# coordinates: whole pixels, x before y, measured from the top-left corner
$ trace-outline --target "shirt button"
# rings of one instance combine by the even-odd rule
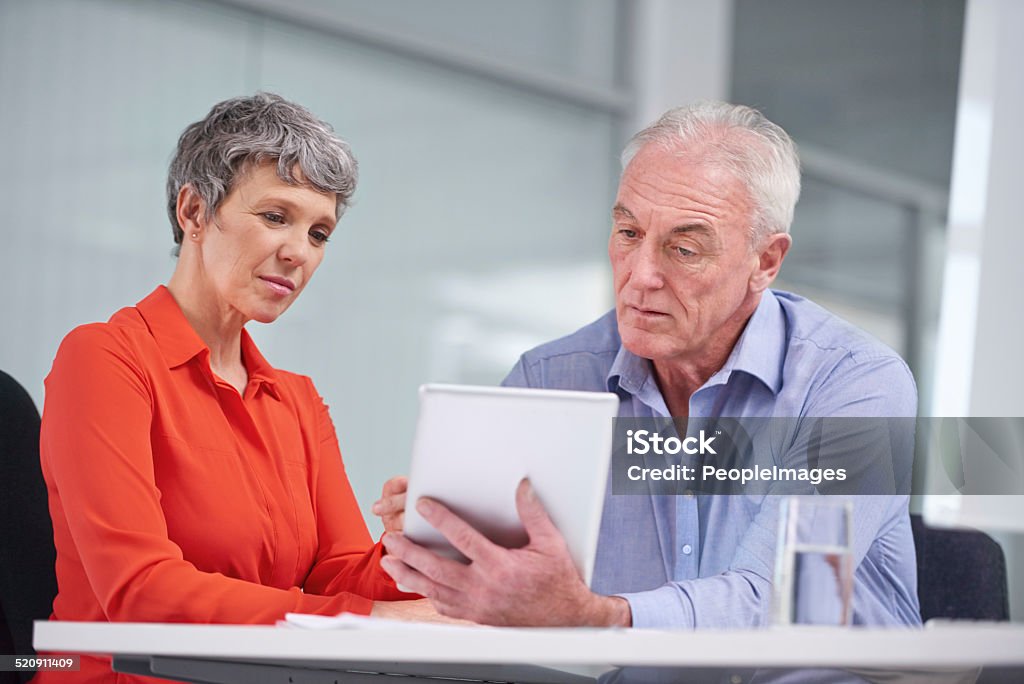
[[[690,555],[692,552],[692,546],[688,544],[684,544],[681,550],[684,555]]]
[[[684,497],[688,499],[690,499],[694,498],[694,493],[692,490],[688,489],[683,492]]]
[[[730,677],[730,683],[733,684],[742,684],[743,680],[741,676],[737,674],[735,674]]]

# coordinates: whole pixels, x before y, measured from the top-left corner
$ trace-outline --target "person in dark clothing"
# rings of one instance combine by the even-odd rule
[[[48,513],[46,492],[39,461],[39,414],[29,394],[9,375],[0,370],[0,612],[2,616],[0,627],[0,654],[34,655],[32,644],[32,621],[48,619],[57,588],[54,569],[55,555],[51,520]],[[33,672],[0,673],[0,684],[28,681]]]

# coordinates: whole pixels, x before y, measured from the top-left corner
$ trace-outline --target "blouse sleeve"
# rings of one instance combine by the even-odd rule
[[[334,426],[325,403],[307,378],[312,404],[317,412],[320,446],[318,473],[315,481],[314,504],[319,542],[317,558],[305,583],[305,590],[312,593],[330,595],[342,592],[351,592],[377,600],[396,600],[421,598],[417,595],[400,592],[391,578],[381,568],[380,559],[384,551],[380,543],[373,544],[345,471]]]
[[[63,340],[46,384],[46,395],[41,433],[41,459],[53,501],[50,511],[64,516],[69,539],[63,547],[76,553],[85,572],[87,587],[60,586],[61,592],[89,592],[95,595],[106,617],[113,621],[224,623],[272,623],[288,612],[336,614],[342,611],[369,613],[372,599],[341,589],[330,597],[305,593],[299,588],[279,589],[196,569],[170,539],[155,480],[150,431],[155,401],[145,371],[139,366],[129,344],[107,326],[93,325],[76,329]],[[339,540],[340,547],[354,553],[361,537],[356,535]],[[375,556],[368,554],[364,563],[369,564]]]

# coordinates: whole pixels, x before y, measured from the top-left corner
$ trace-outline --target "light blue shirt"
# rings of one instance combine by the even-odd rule
[[[634,627],[685,628],[744,628],[768,624],[780,497],[708,495],[613,495],[610,486],[605,501],[592,587],[597,593],[622,595],[630,602]],[[724,366],[690,397],[690,417],[916,417],[916,387],[908,367],[896,353],[853,326],[802,297],[781,291],[766,291]],[[616,392],[620,398],[619,417],[667,417],[669,413],[648,361],[621,346],[614,310],[579,331],[525,353],[502,384],[513,386]],[[916,585],[916,561],[906,495],[861,495],[854,499],[854,560],[856,564],[853,604],[853,624],[920,624]]]

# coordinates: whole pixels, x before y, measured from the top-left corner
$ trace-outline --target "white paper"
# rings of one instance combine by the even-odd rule
[[[287,613],[284,620],[278,621],[277,626],[282,627],[322,630],[352,629],[367,630],[415,630],[419,631],[426,629],[445,631],[461,631],[469,629],[475,630],[484,627],[479,625],[456,625],[437,623],[406,621],[366,616],[344,612],[334,616],[297,613]]]

